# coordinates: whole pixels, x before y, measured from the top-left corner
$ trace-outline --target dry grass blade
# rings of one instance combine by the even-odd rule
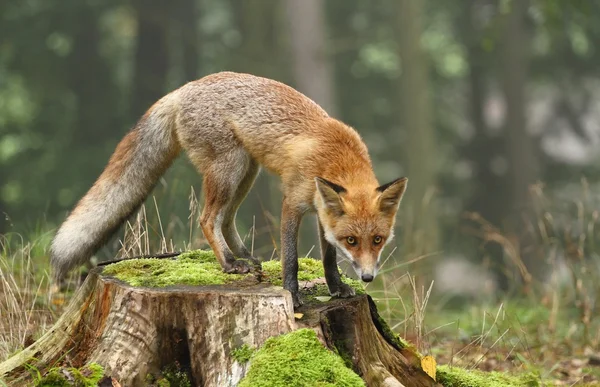
[[[31,255],[33,250],[38,248],[31,243],[24,243],[22,238],[18,235],[19,243],[12,242],[6,235],[0,235],[0,317],[0,361],[16,351],[28,345],[52,323],[54,312],[59,312],[60,308],[53,305],[52,291],[46,263],[44,266],[41,262],[34,263]]]
[[[413,276],[409,275],[408,277],[411,285],[413,299],[414,323],[416,341],[416,345],[419,350],[422,350],[425,315],[425,310],[430,297],[434,281],[431,282],[426,292],[424,287],[422,285],[420,292],[419,291]]]

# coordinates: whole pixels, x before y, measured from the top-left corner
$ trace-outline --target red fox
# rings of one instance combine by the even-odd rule
[[[153,105],[118,145],[101,175],[60,227],[51,245],[51,261],[57,278],[61,278],[73,267],[88,260],[132,213],[140,206],[160,177],[183,149],[203,177],[204,205],[200,220],[202,230],[224,271],[230,273],[246,273],[253,268],[245,259],[258,263],[244,245],[235,226],[236,212],[253,184],[261,166],[282,178],[283,199],[281,219],[281,253],[284,288],[290,291],[296,307],[302,304],[298,294],[298,260],[297,243],[299,226],[304,213],[317,211],[321,251],[328,289],[333,296],[348,297],[354,294],[353,290],[341,281],[336,255],[351,262],[358,276],[368,283],[376,276],[383,247],[392,239],[396,213],[407,184],[405,177],[380,186],[374,174],[366,146],[354,129],[331,117],[316,103],[291,87],[276,81],[247,74],[220,72],[191,82],[168,94]]]

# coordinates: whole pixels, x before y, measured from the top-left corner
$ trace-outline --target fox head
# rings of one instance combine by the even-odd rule
[[[354,269],[359,277],[366,282],[371,282],[376,275],[379,268],[380,258],[383,248],[394,236],[393,231],[396,213],[407,184],[407,178],[400,178],[378,187],[344,187],[318,177],[316,179],[317,193],[315,199],[315,204],[326,240],[341,254],[352,263]]]

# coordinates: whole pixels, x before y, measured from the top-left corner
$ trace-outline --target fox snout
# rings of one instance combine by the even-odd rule
[[[378,270],[378,264],[372,265],[362,265],[356,261],[352,261],[353,268],[360,279],[364,282],[368,283],[373,281],[377,274]]]
[[[362,273],[361,278],[364,282],[370,282],[374,279],[373,275],[369,274]]]

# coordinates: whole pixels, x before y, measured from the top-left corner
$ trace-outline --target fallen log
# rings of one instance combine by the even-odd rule
[[[192,386],[237,386],[253,363],[240,358],[240,350],[260,348],[269,338],[289,333],[299,328],[311,328],[323,344],[343,359],[343,363],[362,378],[367,386],[434,386],[438,384],[421,369],[419,354],[394,336],[379,316],[375,305],[368,295],[361,294],[349,299],[318,300],[327,293],[320,261],[301,259],[300,266],[302,295],[307,302],[301,309],[294,311],[290,293],[281,288],[280,265],[277,261],[264,262],[262,272],[240,275],[222,273],[212,254],[205,252],[187,252],[173,260],[142,259],[131,260],[92,270],[61,317],[51,329],[32,345],[0,364],[0,378],[14,386],[31,384],[31,368],[42,374],[57,366],[82,367],[91,363],[97,363],[113,381],[123,386],[150,386],[172,368],[186,377]],[[351,280],[345,279],[361,293],[361,288]]]

